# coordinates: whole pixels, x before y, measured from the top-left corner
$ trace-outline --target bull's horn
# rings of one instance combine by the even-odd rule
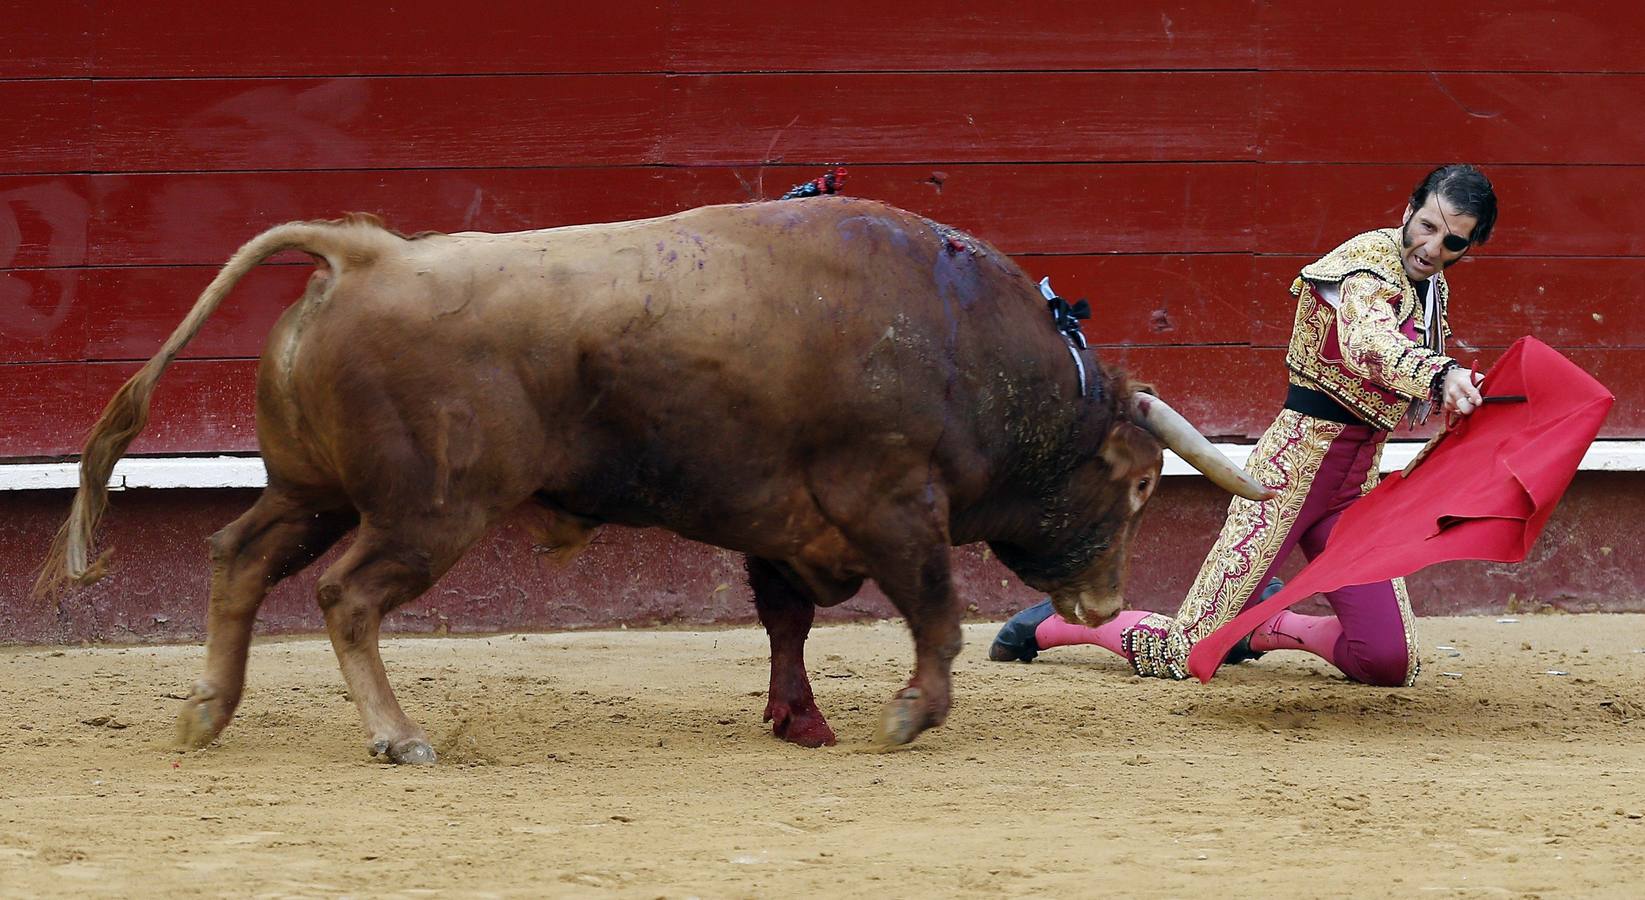
[[[1129,401],[1129,416],[1134,423],[1148,431],[1186,462],[1221,487],[1239,496],[1259,501],[1273,498],[1277,494],[1261,484],[1242,468],[1235,465],[1224,455],[1188,421],[1158,397],[1139,391],[1133,393]]]

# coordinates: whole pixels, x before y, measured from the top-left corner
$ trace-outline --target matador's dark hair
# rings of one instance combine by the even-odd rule
[[[1491,182],[1478,168],[1468,164],[1449,164],[1433,169],[1414,189],[1409,200],[1412,210],[1420,210],[1431,194],[1436,193],[1460,213],[1474,217],[1477,223],[1470,236],[1472,245],[1484,245],[1491,235],[1497,218],[1497,197]]]

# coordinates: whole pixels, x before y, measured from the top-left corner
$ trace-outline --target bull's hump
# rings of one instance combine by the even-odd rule
[[[710,210],[736,209],[754,204],[740,204],[696,208],[664,216],[608,222],[573,224],[513,232],[498,233],[478,231],[450,232],[450,237],[473,241],[529,239],[538,237],[567,236],[590,233],[620,233],[630,231],[653,229],[698,216]]]
[[[512,232],[465,231],[448,233],[448,237],[472,241],[512,240],[592,234],[618,234],[630,231],[648,230],[704,220],[737,221],[758,217],[763,214],[776,213],[793,220],[824,219],[869,210],[914,218],[912,214],[880,201],[861,198],[830,196],[787,201],[769,200],[698,207],[663,216],[608,222],[575,224]]]

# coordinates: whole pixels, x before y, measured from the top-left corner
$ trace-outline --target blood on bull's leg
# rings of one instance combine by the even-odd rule
[[[767,631],[771,647],[770,687],[764,721],[772,722],[773,733],[779,738],[807,747],[834,745],[836,737],[815,703],[804,662],[804,646],[814,619],[815,603],[772,561],[750,556],[746,562],[759,620]]]
[[[252,508],[211,538],[212,575],[207,620],[206,662],[203,676],[196,682],[177,719],[177,742],[182,746],[199,748],[208,744],[228,725],[242,697],[247,659],[255,617],[268,589],[285,577],[300,570],[324,552],[357,521],[352,509],[331,509],[300,501],[275,487],[268,488]]]

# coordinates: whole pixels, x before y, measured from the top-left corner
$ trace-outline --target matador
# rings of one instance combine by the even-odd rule
[[[1380,454],[1391,431],[1406,417],[1420,424],[1437,402],[1450,415],[1470,415],[1481,403],[1476,376],[1445,354],[1449,290],[1444,271],[1490,237],[1496,218],[1496,197],[1490,181],[1473,165],[1457,164],[1437,167],[1414,188],[1399,226],[1360,233],[1302,269],[1289,288],[1295,303],[1294,323],[1285,359],[1289,384],[1283,408],[1252,449],[1246,468],[1277,494],[1266,502],[1233,498],[1222,529],[1175,616],[1128,610],[1098,628],[1063,621],[1046,601],[1021,611],[1003,626],[990,649],[991,659],[1030,661],[1044,648],[1094,643],[1124,656],[1138,675],[1184,679],[1193,645],[1233,618],[1252,597],[1278,589],[1273,574],[1297,546],[1310,558],[1320,552],[1342,512],[1378,484]],[[1283,610],[1261,625],[1224,660],[1237,663],[1276,650],[1306,650],[1328,661],[1352,680],[1382,686],[1410,685],[1419,671],[1412,609],[1403,579],[1340,588],[1323,595],[1335,615],[1314,617]]]

